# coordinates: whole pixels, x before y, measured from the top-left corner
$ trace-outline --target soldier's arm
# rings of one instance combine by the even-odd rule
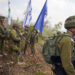
[[[5,37],[4,30],[2,26],[0,24],[0,37],[3,38]]]
[[[36,44],[38,41],[38,35],[37,33],[36,40]]]
[[[62,65],[64,69],[67,74],[68,75],[75,75],[75,70],[71,61],[72,55],[72,46],[71,39],[69,38],[63,38],[60,43],[61,44],[60,49],[61,47],[61,54],[60,54]]]
[[[17,35],[15,31],[13,31],[15,30],[11,31],[11,35],[13,40],[18,41],[20,40],[20,37],[17,37]]]

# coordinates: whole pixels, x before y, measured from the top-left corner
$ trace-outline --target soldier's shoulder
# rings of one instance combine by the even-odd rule
[[[14,32],[16,30],[12,29],[11,32]]]
[[[71,42],[72,38],[68,36],[65,36],[59,41],[64,42]]]
[[[9,32],[13,33],[17,32],[13,29]]]

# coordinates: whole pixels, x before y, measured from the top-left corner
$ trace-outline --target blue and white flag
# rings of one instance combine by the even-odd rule
[[[47,13],[47,0],[46,1],[44,5],[38,18],[34,26],[34,28],[38,30],[40,34],[41,33],[42,33],[44,25],[44,20],[45,16]]]
[[[10,8],[10,0],[8,0],[8,25],[12,24],[11,23],[10,11],[11,11]]]
[[[30,26],[30,23],[32,19],[32,11],[31,0],[29,0],[29,1],[26,13],[25,18],[24,24],[23,27],[27,25],[28,26]]]

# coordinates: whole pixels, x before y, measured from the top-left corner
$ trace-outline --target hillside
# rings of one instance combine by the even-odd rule
[[[19,64],[13,64],[15,63],[9,64],[7,64],[7,56],[1,57],[0,58],[0,75],[53,75],[53,74],[51,70],[50,65],[46,63],[45,62],[41,54],[41,49],[40,51],[41,47],[40,48],[38,44],[36,47],[36,52],[35,56],[32,56],[31,51],[32,50],[30,48],[28,48],[25,56],[22,52],[20,56],[20,60]],[[15,55],[13,58],[14,60]]]

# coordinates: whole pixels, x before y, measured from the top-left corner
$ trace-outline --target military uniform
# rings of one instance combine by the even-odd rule
[[[25,55],[26,51],[26,50],[29,43],[29,34],[31,34],[27,31],[25,31],[23,37],[24,35],[25,41],[24,52]]]
[[[66,28],[69,36],[65,36],[59,41],[58,46],[59,47],[59,55],[60,55],[60,60],[61,60],[61,63],[59,64],[61,66],[62,72],[60,73],[60,70],[57,70],[59,68],[59,65],[56,70],[59,72],[59,74],[58,73],[56,75],[60,75],[61,74],[61,75],[75,75],[75,68],[74,67],[75,67],[75,65],[74,64],[75,63],[75,52],[73,50],[74,50],[74,40],[72,38],[75,35],[75,16],[71,16],[71,17],[67,18],[64,25],[65,25],[65,28]],[[63,73],[63,72],[65,72]],[[66,33],[65,33],[66,34]],[[74,62],[74,63],[73,62]]]
[[[20,53],[20,46],[19,48],[20,41],[20,37],[18,35],[17,31],[14,29],[13,28],[10,32],[10,36],[9,45],[9,54],[8,58],[10,58],[15,51],[16,55],[16,62],[18,62],[18,58]]]
[[[35,35],[34,31],[31,35],[30,40],[31,50],[34,56],[35,52],[35,45],[38,41],[38,33],[37,35],[38,31]]]
[[[58,45],[60,54],[60,56],[62,64],[62,66],[64,69],[66,73],[66,75],[75,75],[75,70],[71,60],[72,60],[73,54],[73,39],[71,37],[65,36],[59,41]]]
[[[3,50],[4,44],[5,33],[4,29],[3,22],[5,18],[6,17],[0,16],[0,53],[3,54]]]
[[[3,53],[4,41],[5,36],[4,32],[4,28],[1,24],[0,26],[0,53]]]

